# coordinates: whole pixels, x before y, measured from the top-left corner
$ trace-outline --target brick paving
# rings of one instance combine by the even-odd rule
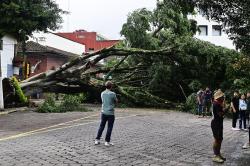
[[[49,128],[12,139],[4,140],[0,141],[0,165],[3,166],[15,165],[19,166],[38,165],[72,166],[76,165],[91,166],[97,165],[116,166],[122,165],[127,166],[169,166],[177,166],[200,165],[204,166],[217,165],[211,161],[212,154],[212,146],[211,148],[212,136],[210,125],[211,119],[207,118],[198,118],[190,114],[175,112],[154,111],[139,109],[130,110],[124,109],[118,109],[112,139],[115,146],[105,147],[103,143],[97,146],[93,145],[95,136],[99,125],[99,117],[97,112],[81,113],[69,113],[58,115],[58,118],[52,114],[24,113],[16,113],[4,116],[0,116],[0,126],[5,122],[5,127],[0,129],[0,139],[6,137],[5,132],[9,132],[8,136],[31,130],[36,130],[40,127],[55,125],[52,121],[60,122],[56,119],[61,119],[60,123],[78,118],[82,119],[51,128]],[[224,139],[222,147],[222,152],[228,160],[222,165],[241,166],[245,166],[250,165],[250,150],[242,150],[241,147],[247,139],[247,132],[231,130],[231,121],[225,118],[224,127]],[[39,120],[33,127],[28,127],[24,130],[25,126],[29,126]],[[10,118],[16,125],[11,125]],[[83,117],[92,116],[85,119]],[[20,119],[15,122],[15,119]],[[47,123],[41,124],[43,122]]]

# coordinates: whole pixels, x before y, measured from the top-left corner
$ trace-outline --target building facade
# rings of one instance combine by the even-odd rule
[[[190,15],[189,18],[197,21],[198,29],[200,30],[196,33],[195,37],[201,40],[210,42],[218,46],[220,46],[225,47],[231,49],[235,49],[235,45],[234,45],[232,40],[229,39],[227,34],[223,31],[222,26],[217,22],[209,20],[205,17],[203,16],[202,11],[201,11],[196,14],[198,15]]]
[[[73,32],[64,32],[54,33],[62,37],[78,43],[85,45],[85,49],[84,52],[86,53],[100,50],[104,48],[110,47],[119,42],[119,40],[110,40],[102,36],[96,32],[89,32],[85,30],[77,30]]]
[[[2,78],[10,77],[13,76],[13,72],[14,70],[13,65],[13,61],[15,53],[15,47],[16,49],[17,40],[13,37],[8,35],[4,35],[0,40],[0,56],[1,66]]]
[[[79,55],[61,50],[52,47],[46,46],[44,46],[38,43],[32,41],[28,41],[26,45],[26,51],[28,67],[28,68],[25,69],[28,70],[28,77],[32,77],[33,76],[41,73],[44,72],[55,70],[71,60],[79,56]],[[22,70],[24,70],[23,65],[23,59],[21,47],[22,46],[18,45],[17,54],[17,55],[14,60],[15,70],[14,74],[20,79],[22,79],[23,73],[22,75]]]

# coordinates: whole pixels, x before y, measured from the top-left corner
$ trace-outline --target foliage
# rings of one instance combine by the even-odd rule
[[[184,97],[196,91],[201,87],[209,86],[212,89],[219,89],[217,88],[228,89],[233,88],[233,82],[231,74],[236,71],[232,69],[231,64],[236,63],[242,55],[236,51],[217,46],[213,44],[193,38],[193,36],[197,29],[196,24],[193,20],[188,20],[187,15],[189,13],[194,13],[194,8],[197,4],[193,1],[171,0],[165,0],[157,2],[156,10],[150,11],[144,8],[143,9],[139,9],[129,14],[127,21],[123,26],[121,33],[125,38],[126,46],[151,50],[160,50],[166,48],[172,48],[169,54],[146,56],[139,54],[136,56],[132,56],[127,59],[126,62],[131,68],[139,65],[146,66],[142,69],[132,73],[133,77],[128,79],[125,83],[130,85],[135,88],[143,88],[145,91],[143,96],[147,96],[146,92],[147,92],[164,100],[177,101],[183,101]],[[120,75],[113,78],[118,80],[125,75]],[[131,100],[137,92],[135,91],[131,97]],[[246,80],[244,80],[244,85],[246,85]],[[141,94],[140,98],[143,98]]]
[[[26,37],[30,35],[35,31],[42,31],[46,32],[49,29],[54,30],[59,28],[59,25],[62,21],[61,14],[65,13],[65,11],[61,10],[58,6],[54,0],[39,0],[35,1],[27,0],[1,0],[0,5],[0,34],[3,35],[7,33],[16,36],[19,40],[24,41],[28,38]]]
[[[15,90],[16,95],[17,95],[20,102],[24,104],[28,102],[28,100],[26,96],[24,94],[19,84],[18,80],[14,77],[12,77],[11,80],[11,82]]]
[[[242,55],[241,55],[230,64],[229,64],[226,75],[227,73],[228,82],[229,80],[232,84],[231,90],[232,89],[238,89],[241,93],[245,93],[250,91],[250,59],[248,56]]]
[[[181,110],[186,112],[190,112],[194,114],[198,113],[197,112],[197,97],[195,93],[193,93],[189,95],[186,101],[181,109]]]
[[[79,111],[85,112],[88,111],[92,111],[80,105],[81,103],[82,98],[83,100],[83,96],[82,94],[80,95],[64,95],[62,102],[58,105],[57,103],[56,105],[55,98],[52,96],[54,95],[50,95],[46,98],[44,103],[39,107],[37,111],[43,113],[53,113],[51,112],[58,113],[68,112]]]
[[[198,91],[201,87],[202,89],[202,84],[197,80],[193,80],[188,86],[191,90],[195,92],[196,91]]]
[[[84,103],[87,99],[88,98],[88,94],[86,93],[81,93],[79,94],[78,95],[78,99],[80,103]]]
[[[246,53],[250,53],[250,33],[249,35],[250,27],[250,1],[248,0],[205,0],[207,1],[201,0],[197,0],[196,3],[197,6],[204,11],[205,14],[210,18],[216,21],[223,23],[225,29],[231,39],[233,39],[237,47]]]
[[[46,113],[55,112],[59,112],[58,106],[56,105],[54,97],[50,95],[50,96],[47,97],[44,102],[38,109],[37,111],[41,113]]]
[[[79,109],[80,105],[80,101],[78,96],[70,95],[65,95],[62,102],[60,106],[59,105],[60,112],[65,112],[73,110],[75,110]]]

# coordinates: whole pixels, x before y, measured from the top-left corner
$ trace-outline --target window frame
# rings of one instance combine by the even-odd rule
[[[212,36],[222,36],[222,26],[220,25],[212,25]],[[213,33],[217,31],[215,30],[220,30],[219,35],[215,35],[215,33]],[[216,27],[221,27],[218,29],[214,28]]]

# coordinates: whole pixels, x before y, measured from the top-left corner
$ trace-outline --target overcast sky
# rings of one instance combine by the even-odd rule
[[[88,31],[95,31],[101,34],[110,39],[117,39],[121,38],[119,33],[122,27],[123,23],[125,23],[127,18],[128,14],[136,9],[145,7],[150,10],[155,8],[156,0],[55,0],[63,10],[70,11],[70,14],[66,16],[63,16],[64,22],[61,29],[57,31],[64,32],[70,32],[81,29],[84,29]]]

